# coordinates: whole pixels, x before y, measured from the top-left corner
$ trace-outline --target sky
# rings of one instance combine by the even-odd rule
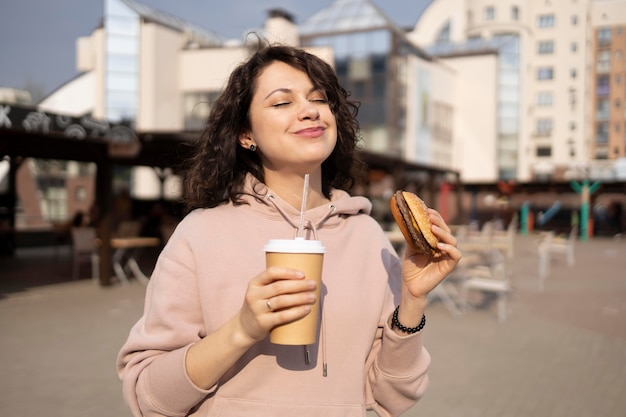
[[[78,37],[87,36],[100,24],[103,14],[104,0],[0,0],[0,87],[21,88],[38,91],[43,97],[78,75],[75,66],[76,55],[75,44]],[[183,19],[201,28],[215,33],[224,39],[240,39],[247,30],[262,28],[269,9],[280,8],[294,15],[296,23],[300,23],[334,2],[334,0],[230,0],[223,1],[206,0],[139,0],[140,2]],[[374,4],[399,27],[413,27],[422,11],[431,0],[372,0]]]

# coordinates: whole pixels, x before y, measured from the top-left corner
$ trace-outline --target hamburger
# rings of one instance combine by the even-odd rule
[[[439,251],[437,247],[439,240],[431,231],[431,223],[428,212],[428,208],[422,199],[410,192],[399,190],[394,193],[390,200],[390,206],[391,212],[395,221],[398,225],[407,243],[419,252],[426,254],[433,255]]]

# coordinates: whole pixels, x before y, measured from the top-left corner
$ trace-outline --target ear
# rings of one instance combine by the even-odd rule
[[[249,149],[250,145],[254,144],[254,141],[250,133],[246,132],[239,135],[238,139],[239,145],[246,149]]]

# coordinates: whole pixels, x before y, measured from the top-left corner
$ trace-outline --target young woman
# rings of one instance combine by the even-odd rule
[[[349,101],[332,68],[321,59],[294,47],[270,46],[258,51],[232,73],[226,88],[215,104],[186,178],[186,195],[190,211],[177,228],[160,255],[147,290],[144,315],[133,328],[118,357],[118,368],[127,402],[135,416],[364,416],[368,408],[383,416],[402,414],[418,400],[427,388],[430,357],[422,344],[427,294],[446,277],[461,257],[448,227],[436,211],[429,210],[434,232],[440,240],[440,255],[431,257],[408,250],[400,261],[378,223],[370,216],[370,201],[347,194],[363,170],[355,156],[358,133],[356,105]],[[326,248],[321,295],[322,309],[318,342],[308,347],[270,344],[268,333],[274,327],[306,316],[315,300],[315,284],[298,270],[265,266],[263,247],[269,239],[294,239],[298,227],[305,174],[310,178],[305,219],[306,238],[321,240]]]

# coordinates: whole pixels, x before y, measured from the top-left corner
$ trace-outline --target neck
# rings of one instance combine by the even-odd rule
[[[304,175],[295,173],[291,174],[277,173],[265,170],[265,179],[266,185],[281,197],[285,201],[298,210],[300,210],[303,196],[304,179]],[[307,205],[305,209],[313,208],[324,204],[330,201],[322,194],[321,171],[317,171],[309,174],[309,183],[307,199]]]

